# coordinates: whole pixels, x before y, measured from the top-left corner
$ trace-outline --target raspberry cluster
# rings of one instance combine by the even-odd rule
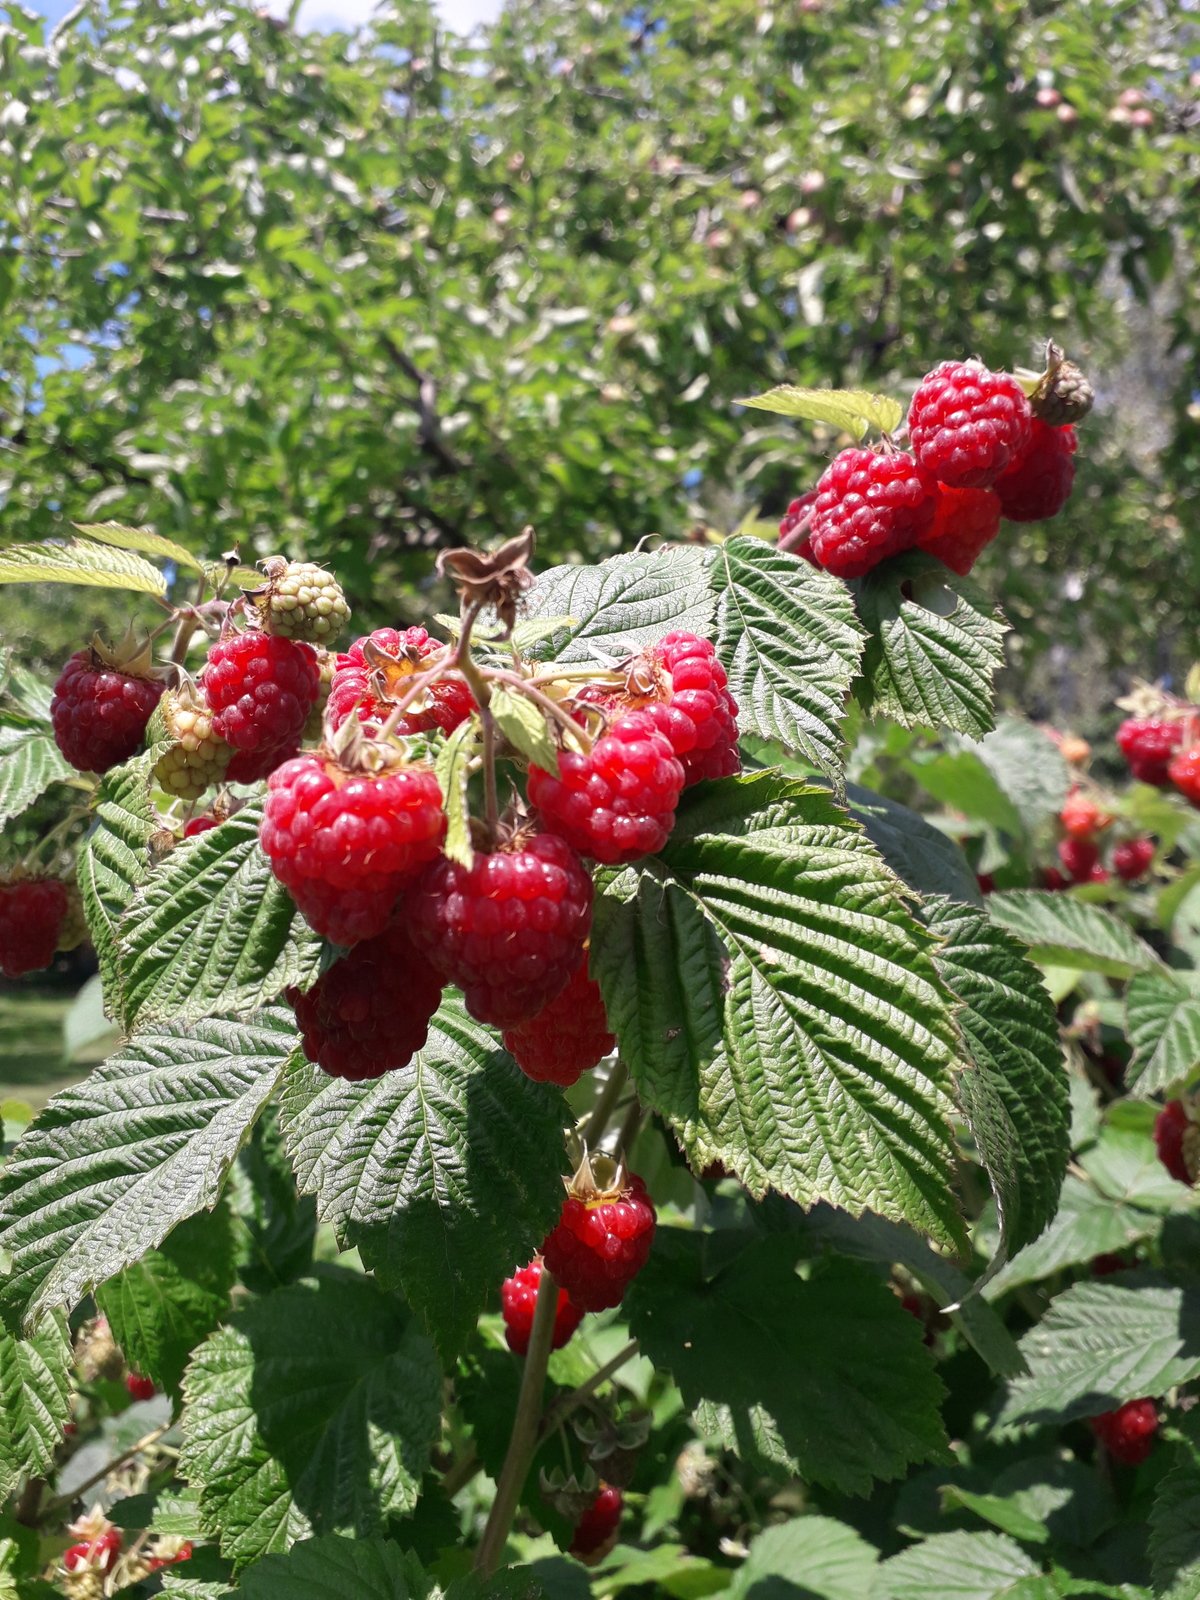
[[[1103,883],[1109,880],[1109,872],[1101,863],[1100,835],[1111,825],[1112,818],[1104,812],[1095,799],[1077,785],[1067,797],[1060,812],[1059,821],[1064,835],[1058,845],[1058,855],[1062,870],[1068,883]]]

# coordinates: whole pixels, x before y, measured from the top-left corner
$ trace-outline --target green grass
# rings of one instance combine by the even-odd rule
[[[70,1063],[65,1057],[63,1021],[75,997],[56,990],[6,988],[0,991],[0,1100],[15,1099],[40,1108],[53,1093],[85,1075],[92,1061],[102,1059],[102,1047],[94,1054],[84,1051],[81,1059]]]

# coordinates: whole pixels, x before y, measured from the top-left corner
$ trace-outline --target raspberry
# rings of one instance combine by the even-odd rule
[[[543,1267],[542,1262],[536,1258],[531,1264],[517,1269],[501,1286],[501,1302],[508,1346],[515,1354],[523,1355],[527,1352]],[[552,1349],[559,1349],[568,1342],[586,1313],[573,1303],[565,1290],[558,1288]]]
[[[1069,836],[1058,843],[1058,854],[1063,868],[1071,880],[1076,883],[1082,883],[1090,881],[1099,860],[1099,848],[1090,840]]]
[[[1092,386],[1080,368],[1074,363],[1064,359],[1062,351],[1052,343],[1049,347],[1047,370],[1035,393],[1030,397],[1031,408],[1035,417],[1052,426],[1077,423],[1089,414],[1094,404],[1094,392]]]
[[[219,826],[220,819],[210,813],[205,813],[189,820],[186,824],[183,831],[185,838],[196,837]]]
[[[179,690],[167,692],[162,701],[162,715],[165,731],[173,742],[170,747],[159,759],[154,769],[155,780],[166,793],[187,801],[195,801],[210,787],[223,782],[234,753],[230,746],[214,732],[212,713],[188,683]]]
[[[193,1546],[191,1541],[166,1538],[159,1540],[146,1557],[146,1565],[149,1572],[158,1571],[165,1567],[182,1563],[190,1560],[193,1554]]]
[[[781,549],[795,554],[815,566],[819,565],[813,556],[808,521],[809,513],[818,496],[815,489],[791,501],[779,525],[778,543]]]
[[[331,1076],[362,1082],[405,1066],[426,1041],[428,1023],[440,1005],[443,983],[425,958],[415,950],[404,924],[395,920],[380,936],[364,940],[327,969],[305,994],[290,988],[286,994],[297,1016],[306,1057]]]
[[[574,1179],[557,1224],[544,1241],[542,1253],[547,1267],[577,1305],[590,1312],[618,1306],[627,1286],[645,1264],[655,1232],[656,1212],[641,1178],[630,1173],[623,1185],[616,1176],[611,1187],[599,1187],[592,1173],[592,1166],[588,1161]],[[600,1167],[606,1158],[599,1158],[595,1165]]]
[[[331,643],[340,634],[351,614],[340,585],[330,572],[311,562],[290,563],[275,556],[263,564],[268,584],[247,599],[256,611],[260,626],[273,636],[317,644]]]
[[[319,692],[320,668],[312,646],[252,629],[229,637],[211,647],[203,675],[204,695],[213,714],[213,731],[236,750],[254,753],[298,743],[306,720]]]
[[[976,873],[977,887],[982,895],[987,895],[995,892],[996,885],[994,875],[986,872]]]
[[[685,787],[703,779],[736,775],[741,770],[736,721],[738,708],[727,688],[727,676],[711,642],[688,632],[671,632],[654,645],[648,655],[662,671],[669,685],[666,705],[652,704],[646,708],[659,731],[666,736],[684,770]]]
[[[959,575],[968,575],[983,549],[997,536],[1000,524],[1000,502],[991,490],[939,486],[933,522],[918,540],[918,548],[937,558]]]
[[[424,628],[415,627],[402,631],[386,627],[354,641],[348,652],[338,656],[327,712],[332,727],[338,727],[354,712],[362,722],[381,724],[410,685],[414,676],[435,666],[448,647],[431,638]],[[438,680],[408,709],[395,728],[398,735],[407,736],[439,728],[448,735],[475,710],[475,700],[466,682],[456,672]]]
[[[299,755],[299,739],[293,738],[283,743],[267,745],[255,751],[239,750],[232,754],[225,774],[227,781],[245,784],[251,784],[266,778],[280,766]]]
[[[152,1379],[131,1371],[125,1377],[125,1387],[132,1398],[136,1401],[145,1401],[151,1399],[156,1393],[156,1387]]]
[[[144,673],[124,672],[114,665],[112,653],[97,646],[71,656],[55,684],[50,711],[56,744],[66,760],[80,771],[103,772],[131,757],[141,747],[146,727],[164,691],[161,681],[150,675],[148,650],[138,659],[146,664]]]
[[[1041,870],[1040,881],[1042,889],[1051,892],[1064,891],[1069,885],[1069,881],[1064,874],[1054,867],[1049,867]]]
[[[685,774],[670,745],[645,712],[620,716],[595,743],[587,756],[571,750],[561,751],[559,778],[533,765],[528,772],[528,796],[548,827],[582,853],[606,864],[625,863],[660,850],[670,835]]]
[[[1166,1103],[1156,1117],[1153,1134],[1159,1160],[1170,1175],[1185,1184],[1194,1185],[1200,1168],[1200,1132],[1192,1122],[1182,1101],[1173,1100]]]
[[[592,1504],[583,1514],[576,1525],[569,1549],[570,1554],[590,1565],[601,1560],[614,1543],[623,1510],[623,1496],[620,1489],[609,1485],[601,1487]]]
[[[376,773],[350,771],[332,759],[308,753],[291,760],[271,774],[260,837],[274,871],[312,927],[334,943],[349,946],[384,932],[402,888],[439,850],[446,826],[437,779],[427,767],[401,765]]]
[[[1089,1425],[1112,1459],[1121,1465],[1136,1466],[1145,1461],[1151,1453],[1159,1425],[1156,1401],[1150,1397],[1128,1401],[1115,1410],[1103,1413],[1089,1419]]]
[[[1170,784],[1168,769],[1172,756],[1183,741],[1183,721],[1154,718],[1128,718],[1117,729],[1116,741],[1129,766],[1131,775],[1139,781],[1165,788]]]
[[[1200,807],[1200,744],[1196,744],[1178,752],[1168,764],[1168,776],[1172,784],[1194,806]]]
[[[0,973],[10,979],[48,968],[53,960],[69,907],[69,894],[66,886],[60,880],[44,877],[21,877],[0,882]]]
[[[1093,1276],[1108,1276],[1125,1270],[1132,1264],[1118,1253],[1104,1252],[1093,1257],[1090,1263],[1090,1269]]]
[[[886,558],[911,548],[931,524],[936,508],[936,482],[908,453],[851,448],[837,455],[819,480],[811,514],[810,541],[816,563],[836,576],[847,579],[862,576]]]
[[[1058,515],[1070,497],[1075,473],[1074,455],[1077,445],[1075,430],[1069,426],[1053,428],[1035,418],[1028,447],[1020,457],[995,483],[995,490],[1000,500],[1002,517],[1013,522],[1026,523],[1044,520]]]
[[[478,1020],[506,1027],[529,1021],[563,990],[581,959],[590,924],[593,891],[590,877],[570,845],[554,834],[517,835],[510,845],[489,853],[476,851],[471,867],[443,858],[428,866],[406,901],[405,911],[414,940],[443,977],[463,990],[468,1011]]]
[[[955,488],[988,488],[1020,457],[1028,445],[1032,424],[1030,405],[1020,385],[1008,374],[994,373],[977,360],[942,362],[920,381],[907,414],[913,452],[922,467],[941,482]]]
[[[1125,841],[1115,847],[1112,858],[1113,867],[1119,877],[1126,882],[1134,882],[1144,875],[1152,863],[1155,852],[1154,840],[1146,836]]]
[[[569,1087],[614,1049],[616,1040],[609,1030],[600,988],[588,975],[586,957],[579,965],[560,994],[522,1025],[503,1034],[503,1044],[530,1079]]]
[[[1078,789],[1074,789],[1068,796],[1060,813],[1059,820],[1066,833],[1074,839],[1089,840],[1098,832],[1108,827],[1112,820],[1091,798]]]
[[[67,1572],[90,1571],[106,1574],[113,1568],[121,1552],[123,1540],[120,1530],[104,1522],[103,1531],[69,1547],[63,1554],[62,1563]],[[72,1531],[78,1531],[83,1522],[101,1524],[103,1519],[93,1516],[72,1527]]]

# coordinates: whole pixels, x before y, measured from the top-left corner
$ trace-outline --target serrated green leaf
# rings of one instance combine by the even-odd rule
[[[696,1171],[718,1159],[759,1197],[771,1187],[807,1206],[823,1198],[857,1215],[870,1209],[950,1240],[960,1229],[948,1182],[951,1158],[945,1113],[954,1036],[948,1001],[930,957],[930,942],[901,899],[897,882],[827,794],[770,773],[705,785],[685,796],[671,840],[648,868],[611,877],[597,899],[590,965],[604,992],[609,1017],[642,1098],[674,1127]]]
[[[184,1380],[182,1475],[199,1490],[202,1520],[238,1565],[286,1547],[315,1531],[345,1531],[364,1538],[383,1531],[389,1518],[414,1507],[440,1420],[442,1379],[433,1348],[401,1305],[360,1274],[328,1268],[320,1276],[283,1288],[250,1303],[197,1349]]]
[[[189,1489],[180,1492],[164,1489],[156,1494],[148,1492],[129,1496],[114,1503],[107,1513],[114,1524],[121,1528],[140,1531],[144,1529],[158,1535],[199,1540],[204,1536],[200,1518],[198,1493]]]
[[[28,1339],[17,1339],[0,1327],[0,1503],[8,1496],[25,1475],[49,1475],[54,1470],[55,1452],[70,1414],[71,1376],[71,1345],[65,1317],[56,1312]]]
[[[162,1593],[172,1600],[231,1600],[238,1591],[234,1579],[232,1566],[213,1545],[198,1545],[187,1562],[165,1568],[161,1573]]]
[[[842,765],[841,724],[850,687],[857,672],[863,639],[846,586],[798,558],[752,539],[732,537],[714,550],[710,559],[710,581],[716,601],[717,655],[729,678],[729,688],[739,707],[739,727],[781,744],[834,780],[840,777]]]
[[[78,781],[79,775],[60,754],[52,736],[35,728],[27,729],[0,727],[0,826],[24,812],[54,783]]]
[[[751,1542],[745,1562],[738,1568],[728,1592],[729,1600],[769,1600],[775,1588],[772,1579],[780,1582],[779,1600],[784,1600],[792,1581],[803,1575],[803,1592],[818,1600],[874,1600],[879,1594],[878,1553],[852,1528],[827,1516],[807,1515],[763,1530]]]
[[[1045,1523],[1008,1499],[996,1495],[978,1494],[954,1485],[948,1485],[943,1492],[943,1501],[947,1510],[959,1508],[969,1510],[1002,1532],[1027,1543],[1045,1544],[1050,1536]]]
[[[435,764],[435,771],[443,797],[447,818],[447,833],[442,852],[449,858],[469,867],[473,859],[468,802],[468,785],[470,774],[481,744],[481,731],[478,718],[472,717],[457,726],[440,747]]]
[[[534,1250],[561,1208],[562,1128],[567,1116],[560,1093],[526,1078],[497,1046],[493,1033],[468,1018],[458,1001],[446,1001],[430,1028],[428,1042],[406,1067],[359,1085],[336,1080],[298,1061],[286,1075],[280,1121],[302,1190],[317,1194],[320,1216],[334,1223],[384,1283],[399,1285],[444,1352],[454,1351],[474,1325],[489,1293]]]
[[[866,1493],[872,1481],[901,1477],[912,1462],[943,1456],[947,1445],[937,1408],[942,1389],[917,1324],[870,1269],[836,1258],[819,1265],[807,1280],[795,1274],[796,1243],[783,1236],[754,1241],[714,1272],[706,1261],[711,1239],[684,1230],[659,1228],[650,1259],[625,1299],[632,1330],[656,1368],[670,1371],[699,1427],[714,1434],[758,1471],[791,1474],[850,1493]]]
[[[255,1563],[244,1575],[239,1592],[249,1600],[330,1600],[330,1596],[352,1596],[354,1600],[542,1600],[545,1592],[527,1567],[487,1578],[472,1575],[444,1583],[426,1572],[416,1554],[404,1551],[395,1540],[352,1540],[332,1535],[298,1542],[287,1555],[270,1555]]]
[[[1041,1322],[1033,1326],[1019,1342],[1030,1372],[1012,1383],[1003,1421],[1052,1420],[1059,1422],[1096,1415],[1136,1398],[1160,1395],[1200,1374],[1200,1289],[1176,1287],[1156,1273],[1138,1271],[1098,1280],[1077,1282],[1054,1299]]]
[[[1127,978],[1138,972],[1161,972],[1161,964],[1154,952],[1119,919],[1102,908],[1081,901],[1068,894],[1026,890],[994,893],[988,897],[988,910],[992,920],[1029,947],[1030,958],[1042,964],[1081,969],[1119,978]]]
[[[292,1013],[281,1008],[242,1022],[210,1018],[136,1034],[86,1080],[57,1094],[20,1140],[0,1180],[0,1247],[12,1252],[12,1273],[0,1290],[4,1303],[22,1311],[28,1326],[53,1307],[74,1305],[86,1292],[140,1258],[184,1218],[216,1204],[228,1169],[266,1101],[296,1040]]]
[[[1040,1564],[1006,1536],[989,1532],[951,1532],[929,1538],[882,1563],[881,1575],[889,1600],[993,1600],[1058,1600],[1060,1591],[1049,1577],[1043,1576]]]
[[[231,1173],[230,1197],[242,1235],[239,1280],[254,1293],[265,1293],[310,1272],[313,1260],[317,1220],[314,1198],[298,1193],[295,1175],[284,1150],[276,1118],[271,1107],[256,1124]]]
[[[882,564],[860,582],[859,616],[869,634],[856,693],[867,714],[889,716],[905,727],[945,728],[977,738],[994,727],[993,675],[1003,663],[1002,639],[1007,626],[979,586],[924,555],[910,554]]]
[[[492,687],[489,709],[499,729],[512,745],[532,763],[554,774],[558,774],[558,749],[547,722],[546,714],[524,695],[499,684]]]
[[[892,433],[899,425],[904,415],[903,406],[890,397],[864,390],[810,389],[784,384],[756,396],[736,400],[734,404],[803,420],[831,425],[860,440],[871,426],[885,433]]]
[[[1157,1095],[1187,1084],[1200,1069],[1200,992],[1188,984],[1189,973],[1138,973],[1130,980],[1125,997],[1128,1036],[1135,1054],[1126,1078],[1132,1091],[1141,1096]]]
[[[1155,1595],[1161,1600],[1200,1600],[1200,1433],[1192,1412],[1182,1422],[1185,1439],[1175,1448],[1175,1463],[1170,1471],[1159,1481],[1150,1513],[1150,1551]]]
[[[850,814],[861,823],[867,835],[892,871],[907,885],[922,895],[945,895],[955,900],[978,905],[981,899],[976,878],[959,846],[914,810],[852,783],[846,788]]]
[[[81,540],[68,543],[9,545],[0,550],[0,584],[53,582],[125,590],[161,596],[167,592],[163,573],[137,554]]]
[[[1068,1087],[1055,1009],[1039,975],[1016,941],[990,922],[985,911],[940,898],[927,901],[924,920],[942,942],[935,959],[944,981],[963,1004],[957,1018],[967,1050],[967,1068],[959,1078],[959,1097],[995,1195],[1003,1242],[994,1266],[1041,1235],[1055,1214],[1070,1152]]]
[[[163,557],[197,573],[202,570],[202,562],[184,547],[146,527],[130,527],[114,522],[95,524],[73,524],[77,531],[86,537],[125,551],[132,551]]]
[[[126,1023],[256,1010],[293,985],[304,987],[316,977],[322,942],[301,919],[290,896],[275,877],[257,839],[264,801],[259,797],[218,827],[180,844],[135,893],[118,927]]]
[[[618,555],[594,566],[572,565],[553,568],[539,576],[536,586],[525,599],[528,617],[568,617],[574,620],[529,651],[535,657],[568,663],[607,658],[619,659],[657,641],[665,632],[675,629],[710,635],[715,604],[708,580],[709,552],[693,547],[664,547],[656,552]]]
[[[1054,741],[1041,729],[1021,718],[1005,717],[999,720],[994,730],[972,747],[1018,813],[1027,833],[1032,834],[1057,815],[1073,780],[1071,770]],[[960,741],[955,741],[955,748],[965,748]]]

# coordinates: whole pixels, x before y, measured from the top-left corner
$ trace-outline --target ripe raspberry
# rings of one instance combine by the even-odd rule
[[[1097,864],[1092,868],[1085,881],[1092,883],[1102,884],[1110,882],[1110,875],[1107,869],[1101,865]]]
[[[306,720],[319,692],[320,668],[312,646],[252,629],[226,638],[211,647],[203,675],[204,695],[213,714],[213,731],[236,750],[254,753],[299,742]]]
[[[1159,1426],[1159,1421],[1156,1402],[1151,1397],[1129,1401],[1112,1411],[1106,1412],[1089,1419],[1089,1425],[1112,1459],[1121,1465],[1136,1466],[1144,1462],[1151,1453]]]
[[[982,895],[987,895],[993,893],[996,887],[994,875],[986,872],[976,873],[977,887]]]
[[[1069,881],[1064,874],[1054,867],[1049,867],[1041,870],[1040,879],[1041,888],[1050,892],[1056,892],[1064,890],[1069,886]]]
[[[1092,1275],[1101,1277],[1115,1274],[1128,1269],[1131,1263],[1119,1254],[1110,1252],[1104,1252],[1093,1257],[1090,1263],[1090,1268]]]
[[[711,642],[687,632],[671,632],[658,641],[647,654],[666,679],[666,703],[649,703],[646,708],[659,731],[666,736],[684,770],[685,787],[704,779],[736,775],[741,770],[736,721],[738,707],[727,689],[727,676]]]
[[[0,973],[10,979],[47,968],[52,964],[69,908],[69,894],[66,886],[60,880],[44,877],[19,877],[8,881],[0,881]]]
[[[275,556],[263,564],[268,582],[262,589],[247,597],[257,613],[259,625],[273,636],[317,644],[331,643],[341,632],[349,618],[350,610],[340,586],[331,573],[311,561],[292,563]]]
[[[1095,843],[1089,840],[1069,836],[1058,843],[1059,858],[1066,873],[1073,882],[1080,883],[1090,881],[1099,859],[1099,850]]]
[[[125,1387],[132,1398],[136,1401],[145,1401],[151,1399],[157,1392],[156,1387],[152,1379],[131,1371],[125,1377]]]
[[[251,784],[266,778],[285,762],[295,758],[300,752],[299,739],[293,738],[280,744],[271,744],[254,751],[240,750],[233,752],[225,773],[227,781],[245,784]]]
[[[937,558],[959,575],[968,575],[983,549],[997,536],[1000,524],[1000,504],[996,495],[988,489],[968,489],[939,486],[933,521],[917,542],[920,549]]]
[[[559,995],[521,1026],[503,1033],[503,1044],[529,1079],[569,1087],[614,1049],[616,1040],[609,1030],[600,988],[588,975],[586,956]]]
[[[445,830],[440,789],[433,773],[425,767],[400,765],[377,773],[351,771],[331,758],[309,753],[289,761],[271,774],[260,837],[274,871],[315,931],[346,947],[384,932],[403,886],[438,853]]]
[[[912,398],[908,418],[913,453],[923,468],[941,482],[955,488],[988,488],[1019,458],[1029,442],[1032,420],[1029,402],[1017,381],[1007,374],[993,373],[977,360],[942,362],[922,379]]]
[[[1117,729],[1116,741],[1129,766],[1131,775],[1139,781],[1165,788],[1170,784],[1168,769],[1172,756],[1182,742],[1184,729],[1182,721],[1153,718],[1128,718]]]
[[[1094,800],[1077,788],[1067,796],[1060,813],[1059,820],[1065,832],[1073,839],[1088,840],[1111,824],[1112,818],[1101,809]]]
[[[365,723],[381,724],[411,685],[414,676],[435,666],[449,648],[428,635],[424,628],[414,627],[401,631],[387,627],[354,641],[348,652],[338,656],[327,712],[332,727],[339,727],[352,713]],[[474,712],[475,702],[467,683],[455,672],[437,681],[410,706],[394,730],[403,737],[439,728],[448,734]]]
[[[80,771],[103,772],[131,757],[141,746],[147,725],[163,693],[163,683],[150,673],[148,649],[138,658],[145,670],[140,673],[119,670],[112,653],[95,646],[71,656],[55,684],[50,712],[56,744],[66,760]]]
[[[185,838],[196,837],[219,826],[221,819],[208,812],[188,820],[183,830]]]
[[[1169,763],[1168,774],[1171,784],[1194,806],[1200,807],[1200,744],[1195,744],[1178,752]]]
[[[162,717],[165,730],[173,742],[156,764],[153,774],[160,787],[168,794],[187,801],[198,800],[208,788],[223,782],[234,754],[230,746],[214,732],[212,713],[188,683],[180,689],[168,692],[163,698]]]
[[[609,1485],[601,1487],[593,1503],[584,1513],[576,1525],[568,1553],[590,1565],[600,1561],[614,1544],[623,1509],[623,1496],[620,1489]]]
[[[1153,1133],[1159,1160],[1170,1175],[1185,1184],[1194,1185],[1200,1169],[1200,1127],[1193,1123],[1182,1101],[1173,1100],[1166,1103],[1156,1117]]]
[[[542,1262],[536,1258],[531,1264],[517,1269],[501,1286],[502,1311],[509,1348],[516,1354],[523,1355],[527,1352],[543,1268]],[[559,1349],[568,1342],[586,1313],[573,1303],[565,1290],[558,1288],[552,1349]]]
[[[1028,447],[1020,457],[995,483],[995,490],[1000,500],[1002,517],[1013,522],[1026,523],[1044,520],[1058,515],[1070,497],[1075,473],[1076,434],[1072,427],[1053,428],[1035,418]]]
[[[810,545],[817,564],[835,575],[846,579],[862,576],[886,558],[911,548],[930,526],[936,510],[936,482],[908,453],[851,448],[837,455],[820,478],[811,515]]]
[[[817,491],[813,489],[790,502],[779,526],[778,543],[781,549],[795,554],[814,566],[818,565],[812,552],[810,531],[808,525],[808,515],[817,498]]]
[[[1154,840],[1146,836],[1125,841],[1115,847],[1112,858],[1114,870],[1121,879],[1127,882],[1134,882],[1144,875],[1152,863],[1155,852]]]
[[[426,1040],[428,1023],[440,1005],[443,983],[425,958],[417,952],[403,922],[395,919],[379,936],[364,940],[326,970],[306,994],[290,988],[286,995],[296,1014],[307,1059],[332,1076],[359,1082],[406,1066]]]
[[[569,750],[561,751],[559,778],[533,765],[528,772],[528,797],[549,827],[583,854],[607,864],[628,862],[660,850],[670,835],[685,773],[670,744],[646,713],[620,716],[594,744],[588,756]]]
[[[121,1553],[123,1540],[120,1530],[105,1523],[104,1530],[69,1547],[63,1554],[62,1563],[67,1573],[89,1571],[106,1575],[114,1567]],[[82,1521],[99,1523],[105,1520],[93,1516]],[[78,1531],[79,1525],[74,1525],[70,1531]]]
[[[476,852],[471,867],[442,858],[427,868],[406,900],[405,911],[414,941],[445,979],[463,989],[468,1012],[479,1021],[509,1027],[529,1021],[563,990],[581,960],[590,925],[593,890],[591,878],[569,844],[554,834],[517,835],[509,846],[490,852]]]
[[[641,1178],[631,1173],[622,1185],[615,1176],[610,1186],[601,1188],[593,1174],[593,1167],[587,1160],[573,1181],[558,1222],[547,1237],[541,1250],[547,1267],[577,1305],[590,1312],[618,1306],[627,1286],[646,1263],[655,1230],[656,1212]],[[611,1164],[601,1157],[594,1163],[597,1168]]]

